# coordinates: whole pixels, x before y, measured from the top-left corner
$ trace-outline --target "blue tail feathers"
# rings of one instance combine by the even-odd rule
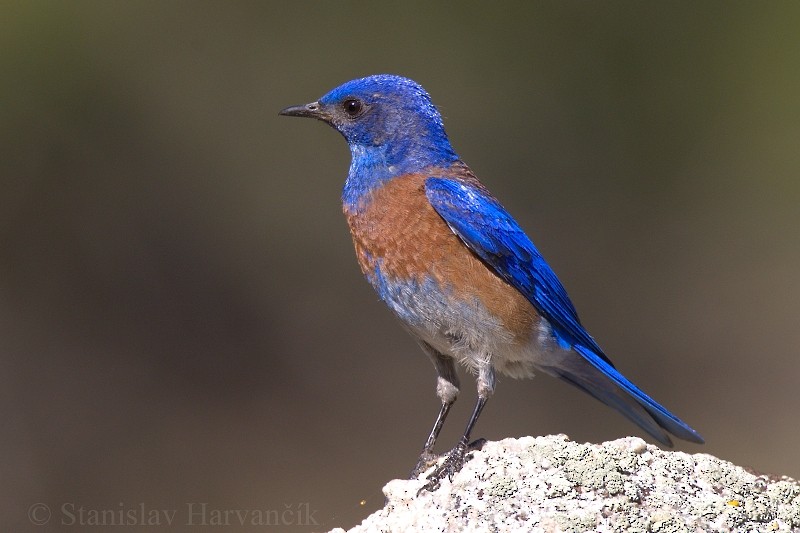
[[[570,377],[562,375],[561,377],[589,393],[602,402],[616,409],[654,437],[660,442],[671,447],[672,443],[663,430],[683,440],[698,443],[704,443],[704,439],[693,429],[647,395],[621,374],[603,358],[584,346],[576,344],[572,348],[597,370],[629,397],[624,397],[599,383],[589,382],[584,379],[579,379],[580,383],[575,383]],[[659,426],[654,427],[653,421]]]

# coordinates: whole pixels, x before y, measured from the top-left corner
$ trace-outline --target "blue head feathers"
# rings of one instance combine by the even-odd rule
[[[337,129],[346,139],[351,149],[352,159],[350,171],[344,192],[344,201],[353,206],[362,195],[384,180],[399,175],[417,171],[433,165],[446,166],[459,159],[449,143],[440,114],[423,88],[410,79],[394,75],[374,75],[347,82],[326,94],[317,102],[285,109],[282,114],[317,118]]]

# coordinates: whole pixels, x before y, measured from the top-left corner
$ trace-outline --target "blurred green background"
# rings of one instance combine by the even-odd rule
[[[316,522],[292,530],[312,531],[352,525],[383,504],[380,488],[390,479],[408,475],[438,409],[432,366],[360,277],[338,199],[350,154],[339,135],[319,123],[277,117],[283,106],[308,102],[349,78],[384,72],[403,74],[421,82],[441,109],[454,147],[527,230],[568,288],[584,322],[624,373],[706,436],[707,446],[678,445],[687,452],[705,452],[766,472],[800,476],[800,148],[800,3],[778,2],[485,3],[201,2],[39,1],[0,5],[0,178],[0,457],[0,519],[9,531],[37,530],[26,515],[31,504],[45,502],[54,514],[46,530],[81,530],[59,526],[63,502],[91,509],[147,508],[179,510],[174,530],[186,530],[186,503],[203,502],[220,509],[282,510],[307,504]],[[608,408],[547,376],[528,381],[502,379],[474,434],[488,438],[563,433],[578,441],[603,441],[641,432]],[[469,377],[440,442],[443,451],[456,441],[473,403],[473,381]]]

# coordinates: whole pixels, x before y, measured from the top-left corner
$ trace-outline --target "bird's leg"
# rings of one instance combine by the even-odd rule
[[[417,463],[411,473],[410,478],[414,479],[437,461],[439,457],[433,453],[433,448],[452,405],[456,400],[459,390],[459,382],[453,359],[440,353],[424,342],[420,342],[423,349],[431,359],[437,372],[437,395],[442,403],[436,420],[423,448]]]
[[[436,490],[444,478],[452,479],[453,475],[460,471],[463,466],[467,452],[475,448],[479,448],[485,442],[481,439],[470,446],[470,435],[486,403],[493,392],[495,380],[494,371],[489,363],[479,369],[478,384],[478,398],[470,418],[463,434],[457,445],[450,451],[446,458],[432,473],[427,476],[428,482],[419,490]]]
[[[440,457],[433,453],[434,445],[443,425],[445,419],[453,402],[448,403],[442,403],[442,405],[435,423],[421,453],[416,465],[410,475],[410,479],[415,479],[424,471],[434,464]]]

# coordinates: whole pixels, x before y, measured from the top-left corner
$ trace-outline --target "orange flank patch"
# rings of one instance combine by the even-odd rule
[[[457,296],[462,294],[465,300],[474,297],[508,329],[521,342],[527,341],[539,319],[538,313],[523,295],[501,278],[464,244],[432,207],[426,197],[424,185],[427,178],[444,171],[409,174],[394,178],[372,192],[357,213],[345,210],[360,267],[366,276],[373,278],[376,265],[380,259],[383,274],[388,278],[402,280],[414,279],[421,282],[426,278],[431,278]],[[465,167],[446,172],[451,175],[457,173],[476,183],[475,179]]]

